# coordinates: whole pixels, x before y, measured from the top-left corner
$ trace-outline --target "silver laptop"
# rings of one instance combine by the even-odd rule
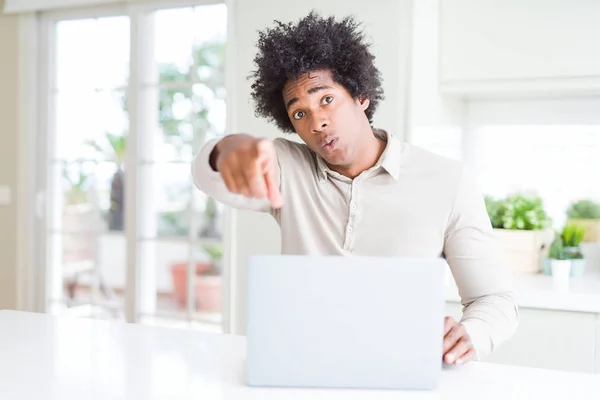
[[[443,259],[413,259],[373,257],[301,256],[280,256],[255,256],[250,259],[248,268],[246,384],[253,386],[352,388],[375,389],[433,389],[437,387],[442,367],[444,302],[444,270],[448,266]]]

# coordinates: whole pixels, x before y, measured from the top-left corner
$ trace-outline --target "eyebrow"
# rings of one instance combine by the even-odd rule
[[[307,94],[312,94],[322,90],[331,89],[333,89],[331,87],[326,85],[321,85],[323,86],[318,86],[308,89]],[[286,105],[286,109],[288,109],[295,103],[299,101],[299,99],[297,98],[292,98],[294,99],[289,100]]]

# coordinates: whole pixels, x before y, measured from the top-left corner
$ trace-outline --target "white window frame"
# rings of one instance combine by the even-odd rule
[[[37,70],[29,73],[27,98],[35,104],[36,112],[28,111],[26,119],[35,116],[35,125],[29,136],[37,138],[37,145],[27,147],[27,160],[36,160],[21,169],[27,172],[27,181],[37,194],[27,210],[35,212],[36,217],[28,229],[22,232],[35,232],[26,241],[29,249],[34,249],[33,254],[27,263],[30,267],[27,274],[35,283],[24,289],[32,309],[39,312],[47,312],[46,301],[49,287],[47,248],[49,205],[46,199],[52,198],[47,169],[48,158],[53,152],[50,147],[55,141],[54,107],[51,94],[55,76],[55,44],[54,27],[57,22],[70,19],[95,18],[114,16],[126,16],[130,18],[131,42],[129,92],[130,133],[127,139],[135,145],[129,147],[125,165],[128,170],[137,172],[137,141],[140,119],[134,116],[139,110],[137,98],[141,90],[139,69],[144,57],[144,35],[136,34],[148,15],[157,10],[217,4],[226,4],[228,21],[227,34],[226,88],[228,94],[226,106],[226,132],[235,131],[235,75],[235,33],[234,29],[235,13],[235,0],[218,1],[214,0],[162,0],[45,12],[37,20],[37,54],[29,54],[37,57]],[[137,177],[131,173],[126,184],[126,228],[125,235],[127,243],[125,317],[127,322],[137,323],[140,319],[140,292],[138,242],[139,217],[136,205],[131,199],[137,199]],[[223,284],[222,330],[226,333],[232,332],[232,323],[235,313],[232,289],[235,278],[235,226],[236,214],[234,209],[225,207],[223,243],[224,251],[222,278]],[[22,43],[22,49],[31,48],[31,43]]]

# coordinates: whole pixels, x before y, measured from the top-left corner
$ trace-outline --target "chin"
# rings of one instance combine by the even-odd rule
[[[335,166],[341,166],[346,165],[345,159],[341,155],[333,154],[326,154],[320,156],[329,164]]]

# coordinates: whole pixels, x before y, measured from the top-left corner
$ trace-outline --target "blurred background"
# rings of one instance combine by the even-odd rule
[[[445,156],[463,160],[476,176],[497,236],[509,258],[521,307],[521,325],[515,338],[493,357],[492,361],[600,373],[600,53],[596,42],[600,34],[600,2],[555,0],[403,0],[343,1],[191,0],[0,0],[0,236],[0,309],[14,309],[219,332],[245,333],[245,262],[250,254],[279,252],[278,228],[270,216],[230,210],[194,189],[190,174],[190,160],[206,141],[229,132],[245,132],[273,138],[281,135],[274,127],[254,116],[249,93],[257,33],[277,20],[289,21],[304,17],[311,9],[339,17],[355,15],[363,24],[384,79],[385,98],[373,122],[404,140]],[[449,275],[447,299],[448,313],[460,317],[461,304]]]

